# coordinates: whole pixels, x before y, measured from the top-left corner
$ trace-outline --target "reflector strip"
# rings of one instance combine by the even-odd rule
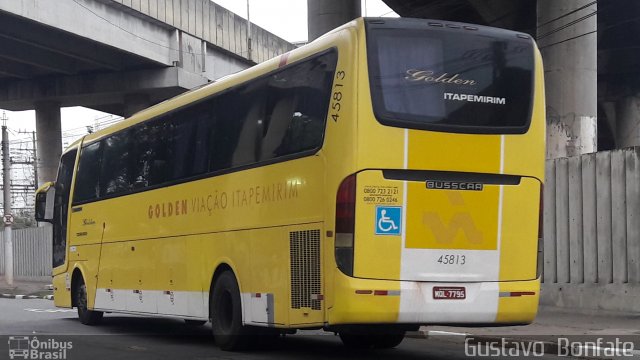
[[[364,295],[369,295],[373,294],[375,296],[400,296],[400,290],[355,290],[356,295],[357,294]]]
[[[312,294],[311,296],[311,300],[324,300],[324,296],[321,294]]]
[[[400,296],[400,291],[398,290],[375,290],[374,292],[374,296]]]
[[[252,293],[252,297],[255,298],[261,298],[261,293]]]
[[[355,290],[355,292],[356,294],[369,295],[373,293],[373,291],[371,290]]]

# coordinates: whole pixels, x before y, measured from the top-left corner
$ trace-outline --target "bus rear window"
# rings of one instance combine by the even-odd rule
[[[412,28],[397,28],[369,23],[367,27],[369,65],[372,97],[376,116],[380,122],[386,125],[446,132],[469,133],[525,133],[530,122],[533,97],[534,65],[533,40],[518,37],[516,33],[495,29],[468,30],[430,27],[423,23]]]

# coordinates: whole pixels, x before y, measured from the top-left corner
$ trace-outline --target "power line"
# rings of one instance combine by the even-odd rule
[[[579,8],[569,12],[565,14],[553,19],[546,22],[537,26],[538,29],[544,26],[573,14],[589,7],[598,3],[598,1],[596,0]]]
[[[640,16],[636,17],[635,17],[621,21],[620,21],[616,23],[605,27],[601,29],[598,29],[579,35],[547,45],[540,47],[540,49],[544,49],[547,48],[567,42],[573,40],[592,34],[596,33],[599,31],[605,31],[625,24],[630,22],[634,22],[640,20]]]
[[[598,11],[596,11],[592,13],[577,19],[573,21],[568,23],[537,37],[537,40],[539,40],[554,34],[560,31],[564,30],[581,22],[588,19],[589,18],[594,16],[597,15]]]
[[[108,126],[119,122],[125,119],[121,117],[115,117],[115,118],[110,115],[111,116],[106,116],[96,119],[97,120],[104,119],[108,117],[110,117],[110,119],[105,120],[101,122],[97,122],[92,125],[87,125],[74,128],[67,129],[63,132],[67,133],[72,132],[78,130],[82,130],[86,131],[87,126],[96,126],[94,125],[103,126]]]
[[[596,30],[592,31],[579,35],[554,43],[540,47],[541,50],[544,49],[557,45],[570,41],[583,37],[588,35],[593,34],[598,32],[597,28]]]

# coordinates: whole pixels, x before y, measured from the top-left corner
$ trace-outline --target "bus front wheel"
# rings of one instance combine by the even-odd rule
[[[82,324],[87,325],[94,325],[99,324],[103,317],[103,312],[95,311],[88,309],[87,290],[86,285],[83,278],[79,277],[78,281],[75,285],[74,290],[75,304],[77,308],[78,316]]]
[[[228,351],[237,351],[247,348],[249,341],[249,331],[247,327],[243,326],[242,321],[241,299],[238,285],[234,275],[231,271],[226,271],[219,275],[213,286],[210,299],[210,316],[212,324],[212,330],[216,344],[223,350]]]

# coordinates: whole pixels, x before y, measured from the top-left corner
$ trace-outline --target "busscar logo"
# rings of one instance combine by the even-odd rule
[[[483,183],[454,182],[444,181],[434,181],[428,180],[426,184],[427,189],[438,190],[450,190],[473,191],[483,191]]]
[[[73,348],[72,341],[60,341],[53,339],[40,340],[36,337],[20,336],[10,336],[8,341],[9,349],[9,359],[56,359],[60,360],[67,359],[67,351]]]

